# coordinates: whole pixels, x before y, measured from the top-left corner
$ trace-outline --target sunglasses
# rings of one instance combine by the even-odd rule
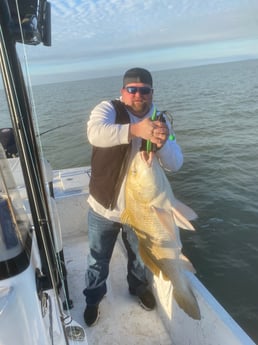
[[[129,94],[136,94],[138,92],[142,95],[147,95],[151,93],[153,89],[149,87],[143,87],[127,86],[129,87],[124,87],[124,89],[126,89]]]

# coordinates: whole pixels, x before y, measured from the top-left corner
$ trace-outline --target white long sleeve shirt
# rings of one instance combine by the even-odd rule
[[[129,128],[130,124],[115,124],[116,118],[116,112],[111,102],[107,101],[103,101],[92,110],[87,126],[87,133],[88,139],[91,145],[99,147],[110,147],[125,144],[129,144]],[[180,146],[177,144],[176,140],[170,140],[168,139],[162,148],[156,152],[158,158],[162,167],[166,170],[174,172],[180,169],[183,163],[183,157]],[[125,183],[126,177],[125,177],[121,187],[116,206],[113,210],[107,209],[100,204],[90,195],[88,199],[88,202],[95,212],[99,213],[106,218],[115,221],[120,221],[120,216],[125,207]],[[131,160],[140,149],[141,145],[141,138],[137,138],[133,137],[132,141]],[[136,123],[152,115],[154,109],[154,105],[152,105],[151,109],[143,118],[139,118],[128,111],[131,123]],[[167,125],[171,131],[171,125],[167,120]]]

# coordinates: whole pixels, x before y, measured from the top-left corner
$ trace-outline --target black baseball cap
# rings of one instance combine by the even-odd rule
[[[151,87],[152,85],[152,78],[151,74],[148,70],[141,68],[136,67],[136,68],[129,69],[129,70],[125,72],[123,79],[123,87],[130,83],[140,83],[149,84]]]

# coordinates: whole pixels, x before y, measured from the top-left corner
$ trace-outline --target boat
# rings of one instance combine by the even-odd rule
[[[38,0],[36,17],[39,30],[35,33],[23,28],[18,19],[13,17],[8,0],[0,0],[0,58],[2,78],[11,119],[12,127],[1,129],[2,133],[8,140],[2,140],[0,147],[0,345],[66,345],[70,344],[107,345],[153,345],[226,345],[254,345],[253,341],[218,302],[192,272],[186,273],[199,305],[201,313],[201,320],[194,320],[181,309],[173,298],[173,285],[161,277],[149,276],[157,302],[155,310],[147,312],[129,295],[126,280],[126,255],[120,237],[117,241],[112,259],[108,281],[108,291],[100,306],[101,317],[95,327],[85,327],[83,316],[85,302],[83,294],[87,254],[87,199],[89,192],[88,188],[91,171],[90,167],[64,168],[60,170],[53,170],[42,154],[39,143],[40,137],[36,134],[29,95],[24,80],[23,72],[17,51],[17,44],[32,44],[36,50],[39,43],[51,46],[50,1]],[[10,138],[14,140],[16,150],[9,152],[7,143]]]

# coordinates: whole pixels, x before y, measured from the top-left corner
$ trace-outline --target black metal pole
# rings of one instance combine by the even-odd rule
[[[53,279],[55,280],[53,273],[55,269],[55,255],[53,245],[53,239],[48,229],[52,230],[51,221],[47,198],[35,134],[32,118],[31,109],[23,76],[21,67],[16,49],[16,43],[12,35],[11,28],[12,20],[10,14],[7,0],[0,0],[0,59],[3,81],[5,89],[16,142],[18,149],[22,169],[28,196],[33,222],[35,229],[41,256],[43,273],[47,275],[47,288],[52,286]]]

